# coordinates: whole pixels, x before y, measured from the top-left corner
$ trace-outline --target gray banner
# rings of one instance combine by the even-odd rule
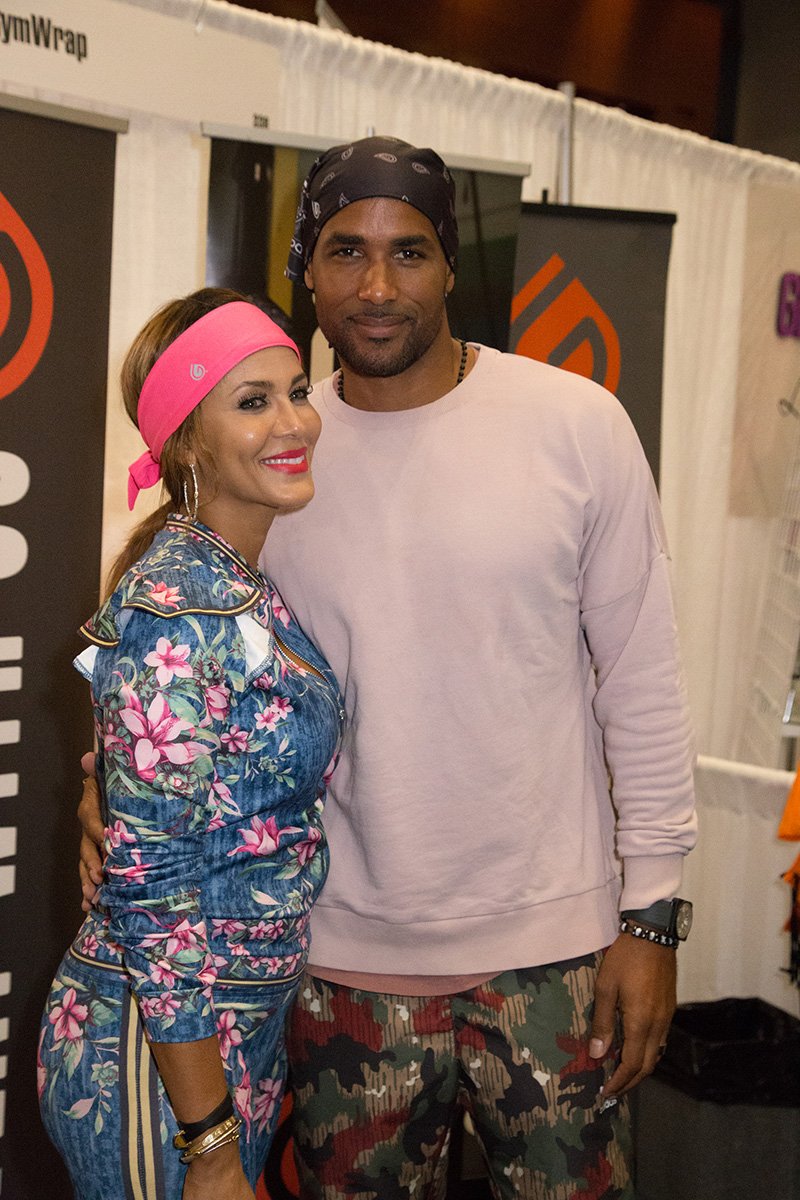
[[[511,350],[593,378],[617,395],[635,425],[657,482],[659,473],[662,370],[666,281],[674,218],[673,214],[607,210],[555,205],[524,204],[522,210],[517,247],[510,344]]]
[[[101,534],[109,294],[115,146],[115,133],[0,109],[0,1033],[5,1079],[0,1079],[1,1195],[26,1200],[71,1195],[66,1175],[39,1122],[36,1092],[36,1053],[39,1019],[53,972],[80,921],[75,808],[80,789],[80,754],[93,744],[88,689],[70,663],[81,647],[75,631],[96,606]]]

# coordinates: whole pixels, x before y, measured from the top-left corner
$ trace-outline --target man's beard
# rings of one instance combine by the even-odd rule
[[[355,337],[346,321],[329,336],[329,340],[339,359],[355,373],[362,377],[387,378],[402,374],[422,358],[433,344],[441,329],[444,316],[444,307],[422,323],[410,324],[408,334],[401,342],[390,349],[387,345],[365,346],[363,340]]]

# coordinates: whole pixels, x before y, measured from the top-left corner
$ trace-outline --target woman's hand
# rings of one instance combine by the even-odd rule
[[[255,1200],[254,1193],[248,1182],[241,1165],[238,1142],[233,1142],[192,1160],[189,1165],[183,1188],[182,1200]]]
[[[84,912],[90,912],[96,899],[98,889],[103,877],[101,851],[104,833],[103,821],[101,817],[100,794],[95,774],[95,754],[87,753],[81,758],[81,764],[86,774],[83,784],[83,794],[78,809],[78,816],[81,826],[81,836],[79,869],[82,892],[82,908]]]

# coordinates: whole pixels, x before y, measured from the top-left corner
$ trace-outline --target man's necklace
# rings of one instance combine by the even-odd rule
[[[459,339],[461,349],[460,362],[456,380],[455,387],[461,384],[464,378],[466,369],[468,354],[468,345],[465,340]],[[340,368],[337,380],[337,390],[340,401],[345,402],[345,390],[343,373]]]

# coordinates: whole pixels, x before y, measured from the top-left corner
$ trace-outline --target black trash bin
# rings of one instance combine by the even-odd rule
[[[674,1017],[666,1052],[654,1074],[632,1094],[632,1108],[636,1158],[636,1200],[800,1200],[800,1020],[756,997],[680,1005]]]

